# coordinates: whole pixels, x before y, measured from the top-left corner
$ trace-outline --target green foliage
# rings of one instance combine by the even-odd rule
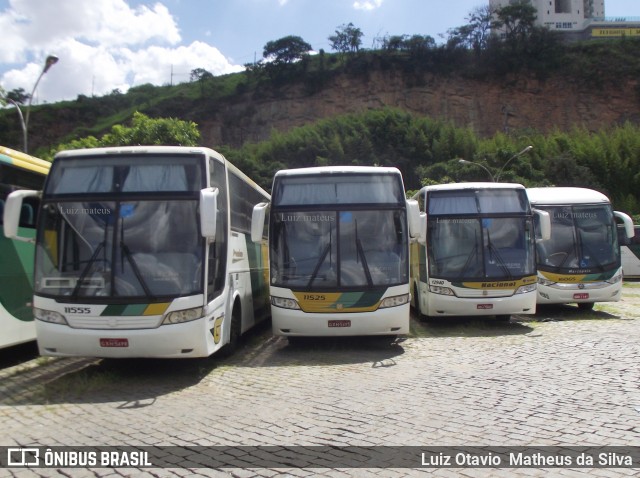
[[[115,125],[111,128],[111,132],[104,135],[99,139],[93,136],[76,139],[68,143],[59,145],[50,150],[48,154],[44,155],[45,159],[51,160],[56,152],[68,149],[91,148],[113,146],[152,145],[174,145],[197,146],[200,135],[196,123],[169,118],[152,119],[142,113],[136,112],[133,117],[131,126]]]
[[[301,59],[311,51],[312,49],[311,45],[305,42],[301,37],[290,35],[277,40],[266,43],[263,50],[263,59],[271,59],[275,65],[286,64],[290,64]]]
[[[407,190],[416,190],[425,185],[455,182],[489,181],[498,176],[500,181],[520,183],[528,187],[541,186],[572,186],[596,189],[608,195],[617,209],[632,214],[640,213],[640,127],[629,124],[596,132],[579,129],[566,133],[511,135],[499,133],[490,138],[480,139],[468,129],[458,128],[447,123],[393,109],[385,108],[364,113],[339,116],[294,129],[285,133],[274,131],[268,141],[245,145],[239,149],[224,149],[223,154],[268,190],[274,173],[280,169],[332,165],[363,165],[396,166],[402,172]],[[530,144],[533,148],[523,153]]]

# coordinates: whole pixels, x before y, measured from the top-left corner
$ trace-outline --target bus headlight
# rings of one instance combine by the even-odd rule
[[[33,312],[35,318],[44,322],[66,325],[68,325],[67,321],[63,315],[57,312],[38,308],[34,307]]]
[[[539,276],[537,279],[538,284],[545,286],[550,286],[556,283],[556,282],[549,280]]]
[[[454,296],[454,292],[450,288],[446,287],[430,285],[429,288],[430,292],[437,294],[443,295]]]
[[[530,284],[521,286],[516,290],[515,295],[520,294],[527,293],[535,291],[537,287],[537,283],[534,283]]]
[[[623,277],[622,273],[620,273],[608,280],[606,282],[610,284],[614,284],[619,282],[622,281]]]
[[[297,301],[293,299],[271,296],[271,304],[277,307],[282,308],[296,310],[300,310],[300,307]]]
[[[401,295],[389,297],[382,300],[378,308],[386,308],[400,306],[404,305],[408,303],[410,299],[410,294],[405,294]]]
[[[162,325],[175,324],[183,323],[191,321],[196,320],[202,317],[203,311],[203,307],[197,307],[195,308],[187,309],[175,311],[168,313],[163,320]]]

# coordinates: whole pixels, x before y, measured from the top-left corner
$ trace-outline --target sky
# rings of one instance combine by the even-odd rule
[[[440,44],[449,30],[466,24],[470,12],[487,4],[489,0],[0,0],[0,85],[6,92],[19,88],[30,94],[48,55],[56,55],[59,59],[40,80],[32,104],[76,99],[78,95],[101,96],[117,90],[125,92],[132,86],[143,84],[164,85],[188,82],[191,70],[202,68],[216,75],[242,71],[245,64],[261,59],[264,45],[269,41],[292,35],[300,36],[316,50],[331,51],[328,38],[341,26],[352,23],[364,33],[362,47],[371,48],[375,39],[390,35],[412,34],[430,35]],[[640,17],[640,0],[605,0],[606,16]]]

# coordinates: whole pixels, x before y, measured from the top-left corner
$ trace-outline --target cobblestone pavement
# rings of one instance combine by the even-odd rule
[[[411,336],[394,342],[379,339],[313,340],[293,347],[285,339],[272,337],[266,326],[246,338],[243,349],[229,359],[174,361],[162,360],[30,359],[0,368],[0,446],[156,445],[161,446],[270,445],[401,446],[561,446],[640,445],[640,284],[625,288],[623,303],[599,306],[590,314],[571,307],[541,310],[534,318],[515,317],[507,324],[483,320],[460,320],[426,324],[413,319]],[[105,469],[3,469],[0,476],[116,477],[121,476],[337,476],[394,477],[433,474],[437,476],[600,476],[638,476],[639,468],[575,469],[481,469],[459,468],[421,469],[418,460],[414,469],[349,468],[341,469]]]

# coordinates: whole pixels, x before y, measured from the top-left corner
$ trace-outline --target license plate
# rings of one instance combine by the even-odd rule
[[[477,309],[482,310],[488,310],[493,308],[493,304],[477,304]]]
[[[588,299],[589,297],[589,293],[574,293],[573,295],[573,299]]]
[[[351,321],[349,320],[329,320],[328,322],[328,326],[329,328],[340,327],[351,327]]]
[[[100,341],[100,346],[103,347],[128,347],[129,345],[128,339],[124,338],[101,338]]]

